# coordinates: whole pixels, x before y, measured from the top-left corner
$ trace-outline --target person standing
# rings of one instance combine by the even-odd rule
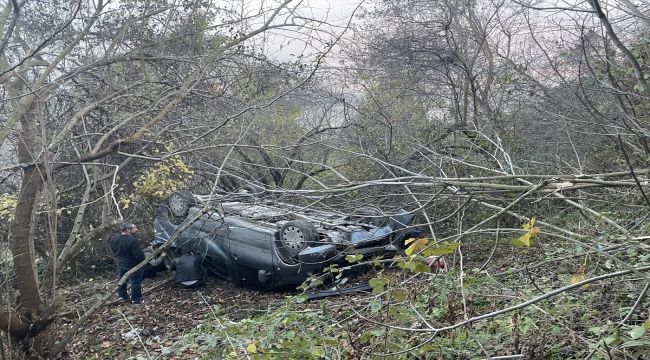
[[[140,241],[132,235],[137,232],[137,227],[133,224],[129,222],[125,222],[120,226],[121,234],[113,236],[110,241],[112,251],[117,255],[118,274],[118,281],[130,270],[144,260],[145,256],[141,248]],[[133,304],[142,304],[144,300],[141,293],[141,286],[143,278],[144,269],[142,267],[131,276],[131,299]],[[127,290],[127,286],[125,282],[118,290],[118,295],[121,300],[128,300],[129,296]]]
[[[177,289],[187,289],[200,287],[206,285],[205,279],[206,273],[204,266],[204,258],[199,255],[195,255],[190,249],[185,249],[180,257],[176,257],[173,261],[170,267],[170,270],[175,271],[175,281]]]

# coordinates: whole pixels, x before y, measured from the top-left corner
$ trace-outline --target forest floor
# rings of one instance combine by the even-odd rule
[[[143,279],[143,297],[146,301],[141,305],[134,305],[129,302],[117,300],[117,294],[85,323],[68,344],[59,357],[61,359],[163,359],[162,350],[178,343],[193,329],[200,327],[206,321],[214,321],[216,316],[237,321],[264,312],[269,308],[284,302],[287,297],[299,295],[299,290],[271,291],[264,292],[246,289],[215,276],[208,276],[207,285],[199,289],[181,290],[175,288],[173,273],[165,272],[152,279]],[[114,274],[106,273],[96,278],[68,285],[69,296],[66,302],[67,317],[63,317],[64,326],[59,326],[61,330],[59,337],[101,297],[115,286],[115,280],[110,280]],[[190,349],[182,355],[165,354],[164,359],[188,359],[201,358]],[[367,284],[371,274],[364,274],[353,278],[347,283],[351,286]],[[354,297],[355,293],[344,295],[347,299]],[[313,300],[308,302],[316,306],[319,300]]]
[[[650,345],[650,332],[635,337],[630,334],[648,324],[649,297],[634,312],[630,312],[642,291],[643,283],[633,274],[600,281],[544,299],[553,290],[567,287],[579,280],[621,270],[589,250],[565,244],[539,240],[529,249],[514,248],[508,243],[491,253],[492,245],[486,242],[468,242],[464,248],[464,298],[458,289],[458,271],[439,274],[432,272],[420,273],[417,281],[412,281],[414,274],[398,267],[370,268],[366,274],[353,278],[349,285],[367,284],[371,278],[379,276],[390,279],[407,298],[409,306],[417,307],[435,328],[449,327],[461,321],[466,306],[468,316],[475,316],[509,308],[535,298],[540,299],[532,306],[474,322],[473,333],[460,328],[441,333],[438,340],[421,351],[427,356],[405,358],[448,359],[468,359],[487,352],[492,356],[522,354],[531,359],[579,359],[596,350],[595,358],[617,358],[646,359]],[[369,359],[360,350],[390,351],[381,342],[363,341],[363,336],[377,330],[371,321],[356,321],[346,309],[352,308],[374,319],[401,326],[414,327],[413,318],[399,319],[397,314],[372,311],[373,296],[358,293],[300,302],[286,299],[299,295],[299,291],[262,292],[245,289],[216,277],[209,277],[205,287],[194,290],[175,290],[171,272],[143,282],[145,305],[135,305],[125,302],[109,301],[77,331],[60,356],[61,359],[181,359],[210,358],[202,347],[215,346],[192,334],[226,326],[225,320],[242,330],[238,348],[257,338],[276,339],[284,333],[270,325],[273,320],[253,321],[290,303],[293,312],[300,313],[301,322],[315,339],[329,336],[346,359]],[[61,332],[58,337],[117,283],[114,264],[101,270],[94,267],[93,278],[67,280],[65,287],[69,294],[58,328]],[[649,245],[620,243],[604,248],[616,255],[616,260],[640,266],[650,266]],[[400,344],[422,340],[412,333],[393,332],[390,339]],[[479,268],[489,262],[489,271],[480,272]],[[618,325],[626,315],[632,315],[624,325]],[[340,326],[329,328],[328,324],[345,324],[344,332]],[[610,341],[608,347],[599,347],[599,342]],[[79,269],[77,274],[89,274],[88,269]],[[216,331],[222,337],[230,331]],[[310,313],[317,321],[306,317]],[[480,340],[484,348],[477,346]],[[232,357],[243,356],[241,352]]]
[[[205,319],[212,318],[215,305],[222,309],[221,316],[237,318],[242,311],[265,308],[270,303],[283,301],[284,297],[299,294],[295,291],[279,292],[261,292],[244,289],[224,280],[210,276],[207,281],[207,286],[192,290],[179,290],[174,287],[173,274],[168,272],[151,279],[145,279],[143,283],[143,297],[147,301],[142,305],[134,305],[129,302],[115,300],[107,302],[97,313],[88,320],[69,343],[60,358],[65,359],[88,359],[97,358],[130,359],[139,356],[149,359],[160,358],[161,349],[172,345],[191,330],[201,325]],[[64,321],[68,326],[60,326],[64,329],[71,325],[101,296],[115,285],[115,281],[101,281],[81,282],[69,290],[71,294],[67,303],[75,307]],[[181,357],[167,355],[169,359],[184,359],[195,358],[189,351]]]

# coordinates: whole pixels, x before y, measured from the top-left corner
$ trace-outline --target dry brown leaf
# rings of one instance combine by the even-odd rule
[[[584,265],[580,267],[580,269],[576,273],[571,276],[571,283],[573,284],[586,280],[585,270],[585,266]],[[589,287],[590,284],[584,284],[582,287],[584,288]]]

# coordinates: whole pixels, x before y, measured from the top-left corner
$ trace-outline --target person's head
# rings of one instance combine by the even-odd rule
[[[192,249],[189,249],[185,248],[184,250],[183,248],[182,255],[193,255],[193,253]]]
[[[137,231],[137,227],[133,224],[129,222],[125,222],[121,225],[120,229],[123,234],[132,234],[136,232]]]
[[[154,250],[157,249],[163,245],[163,243],[155,243],[157,244],[153,244],[152,247]]]

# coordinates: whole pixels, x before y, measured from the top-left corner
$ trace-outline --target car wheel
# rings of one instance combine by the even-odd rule
[[[318,236],[316,228],[310,223],[306,221],[290,221],[282,226],[280,233],[280,244],[282,251],[292,258],[297,258],[300,252],[318,240]]]
[[[196,204],[195,198],[190,191],[184,190],[179,190],[173,192],[170,196],[168,202],[171,213],[175,216],[181,217],[186,216],[190,208]]]
[[[351,217],[350,217],[352,221],[371,225],[378,227],[384,226],[386,222],[386,218],[379,209],[371,206],[365,206],[357,209],[353,211]]]

